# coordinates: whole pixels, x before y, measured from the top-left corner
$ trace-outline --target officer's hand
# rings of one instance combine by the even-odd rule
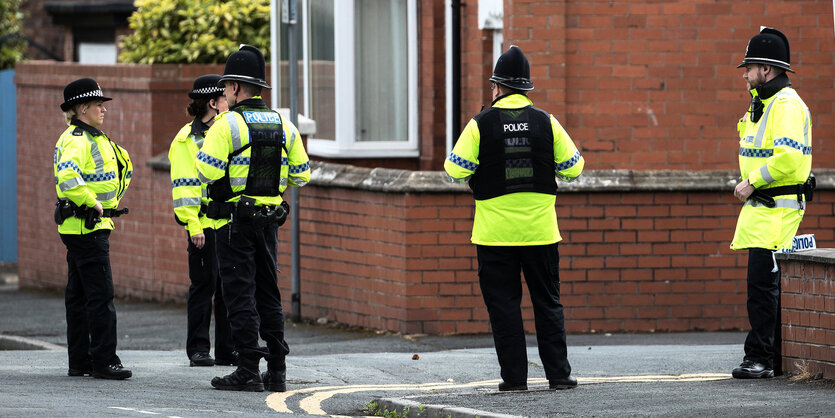
[[[754,192],[755,188],[749,183],[747,179],[741,182],[736,186],[734,190],[734,194],[739,200],[743,202],[747,201],[751,194]]]
[[[98,214],[98,216],[99,218],[103,216],[103,208],[101,203],[99,202],[97,202],[95,206],[93,208]]]
[[[205,244],[205,234],[201,233],[190,237],[191,242],[199,249],[202,249]]]

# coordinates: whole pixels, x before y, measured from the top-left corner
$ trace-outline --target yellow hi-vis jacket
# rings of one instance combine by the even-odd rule
[[[230,161],[230,154],[246,145],[250,142],[249,131],[244,119],[239,113],[231,110],[217,116],[214,123],[206,133],[203,145],[196,157],[196,164],[199,179],[204,183],[210,184],[224,176],[228,165],[232,191],[237,192],[245,189],[249,170],[249,158],[251,154],[251,146]],[[297,128],[287,119],[280,117],[286,140],[286,152],[282,149],[282,157],[279,192],[283,193],[289,184],[300,188],[310,181],[310,163]],[[248,196],[255,199],[257,205],[278,205],[284,200],[280,195],[274,196]],[[226,224],[228,220],[222,219],[216,224],[218,228]],[[228,202],[237,202],[241,195],[230,198]],[[260,95],[246,101],[254,100],[262,103]]]
[[[178,222],[183,223],[190,237],[201,233],[207,228],[215,228],[217,221],[206,217],[204,213],[200,213],[201,205],[207,205],[209,201],[207,196],[206,185],[199,180],[195,160],[198,153],[203,144],[205,131],[209,128],[202,121],[197,119],[185,125],[177,134],[171,144],[168,155],[171,165],[170,173],[172,185],[173,209]]]
[[[133,167],[127,151],[113,142],[101,131],[74,118],[55,145],[53,166],[57,195],[59,199],[67,199],[79,206],[94,207],[98,201],[104,209],[117,209],[120,201],[131,181]],[[104,217],[91,229],[84,228],[84,219],[71,216],[64,220],[58,227],[59,234],[78,235],[85,234],[102,229],[114,229],[112,218]]]
[[[474,244],[492,246],[518,246],[547,245],[561,241],[558,227],[555,207],[556,197],[550,194],[530,192],[517,192],[483,200],[476,200],[474,221],[471,240]],[[462,183],[467,182],[478,169],[481,134],[476,119],[471,119],[461,134],[456,144],[444,164],[445,171],[452,181]],[[554,145],[555,176],[565,181],[572,181],[580,175],[584,167],[584,160],[569,136],[553,115],[549,115],[553,133]],[[533,104],[526,95],[515,94],[500,98],[492,106],[504,109],[519,109]]]
[[[810,110],[792,87],[784,87],[774,95],[762,101],[764,108],[762,116],[755,124],[747,112],[737,124],[740,138],[739,162],[741,177],[758,189],[764,189],[781,186],[803,184],[810,175],[812,159],[812,139]],[[806,201],[798,202],[797,195],[774,196],[776,206],[772,209],[751,200],[745,203],[740,212],[731,248],[737,250],[752,248],[779,250],[792,249],[792,239],[796,233],[805,211]],[[758,93],[755,88],[751,93],[755,97]]]

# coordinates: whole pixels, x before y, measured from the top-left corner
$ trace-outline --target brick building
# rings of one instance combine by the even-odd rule
[[[745,256],[728,250],[739,206],[731,191],[736,178],[736,122],[749,101],[738,65],[748,40],[764,24],[786,32],[792,47],[792,81],[813,114],[813,167],[819,178],[819,192],[801,227],[801,233],[815,233],[820,247],[835,244],[835,149],[824,144],[833,136],[834,54],[832,2],[820,0],[682,2],[678,1],[398,1],[380,10],[357,1],[303,2],[301,21],[309,27],[301,70],[301,112],[317,121],[318,130],[308,137],[308,150],[315,161],[313,181],[300,192],[302,316],[411,333],[486,332],[488,327],[475,272],[475,249],[468,243],[473,204],[466,188],[445,183],[440,169],[458,128],[490,101],[487,83],[496,53],[511,43],[520,46],[531,60],[534,104],[555,114],[585,155],[587,171],[580,182],[562,186],[556,209],[564,241],[561,245],[562,292],[570,332],[720,330],[745,328]],[[64,84],[81,76],[94,76],[113,99],[103,130],[129,149],[138,171],[123,204],[133,209],[130,218],[120,219],[111,243],[117,294],[159,300],[184,300],[187,284],[184,235],[171,216],[170,187],[164,164],[147,165],[166,150],[177,128],[184,123],[185,92],[196,75],[219,67],[153,66],[82,66],[75,64],[24,63],[18,67],[20,161],[20,271],[21,285],[59,287],[64,283],[63,249],[49,220],[54,194],[48,154],[64,125],[57,107]],[[289,307],[289,232],[280,230],[280,284]],[[274,85],[286,85],[286,73],[279,71]],[[532,329],[531,311],[525,310],[527,325]],[[371,28],[391,30],[382,36]]]

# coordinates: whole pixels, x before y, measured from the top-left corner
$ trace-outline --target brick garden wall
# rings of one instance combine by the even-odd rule
[[[783,369],[792,372],[807,372],[813,376],[821,372],[824,378],[835,379],[835,250],[828,249],[810,251],[783,256],[782,292],[783,354]]]
[[[824,145],[835,133],[835,120],[829,116],[835,109],[835,47],[831,0],[732,0],[698,1],[665,0],[649,1],[603,0],[504,0],[504,45],[518,44],[530,59],[534,90],[529,94],[535,105],[555,114],[581,149],[589,169],[653,169],[696,170],[736,168],[736,123],[750,102],[741,70],[736,68],[744,56],[748,40],[758,32],[760,25],[774,26],[786,34],[790,42],[792,67],[798,72],[789,78],[813,113],[814,168],[835,168],[835,149]],[[492,31],[479,31],[476,26],[477,2],[470,2],[461,10],[465,15],[462,73],[465,89],[461,117],[464,124],[485,104],[490,104],[486,83],[492,68],[492,54],[488,47]]]

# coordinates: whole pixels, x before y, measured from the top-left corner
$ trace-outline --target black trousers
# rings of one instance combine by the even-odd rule
[[[284,315],[281,302],[281,297],[277,284],[276,254],[277,250],[277,224],[273,223],[263,226],[256,226],[250,221],[236,219],[233,224],[228,224],[217,230],[217,250],[223,296],[228,312],[228,318],[235,347],[242,359],[256,361],[263,357],[269,362],[280,361],[290,352],[284,337]],[[266,343],[266,348],[259,345],[259,335]]]
[[[747,306],[749,321],[751,328],[747,336],[744,347],[745,353],[745,359],[761,363],[775,370],[775,374],[782,374],[780,301],[781,293],[780,287],[781,277],[781,271],[773,272],[774,264],[773,254],[771,250],[756,248],[750,248],[749,252],[747,276]]]
[[[539,353],[547,379],[552,380],[570,375],[571,368],[567,358],[566,335],[563,310],[559,297],[558,248],[556,244],[539,246],[477,246],[478,269],[480,286],[489,315],[502,379],[511,384],[520,384],[526,382],[528,369],[526,344],[521,311],[522,292],[520,270],[524,273],[534,310],[536,335]]]
[[[231,338],[231,333],[227,318],[226,308],[222,295],[221,282],[219,278],[216,248],[216,234],[214,229],[207,228],[202,231],[205,236],[205,244],[202,248],[198,248],[188,239],[188,259],[190,284],[187,303],[187,335],[186,350],[189,357],[196,353],[209,353],[211,346],[209,334],[214,299],[215,333],[215,357],[227,359],[232,359],[234,348]]]
[[[80,235],[61,234],[60,236],[67,249],[68,279],[65,295],[69,367],[78,369],[101,368],[121,362],[116,354],[117,336],[117,323],[115,307],[113,302],[114,292],[109,254],[109,230],[99,230],[88,234]]]

